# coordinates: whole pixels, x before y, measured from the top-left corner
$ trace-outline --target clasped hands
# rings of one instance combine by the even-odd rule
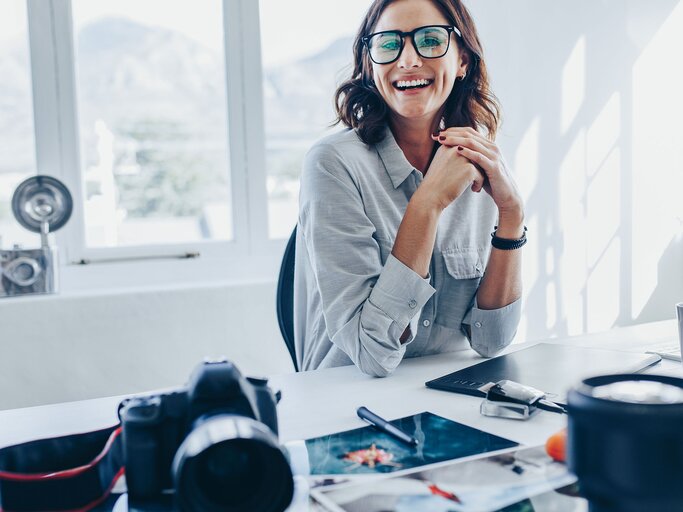
[[[497,145],[472,128],[466,127],[452,127],[432,135],[433,139],[441,144],[436,153],[429,167],[422,185],[432,189],[435,198],[441,208],[444,208],[461,195],[469,185],[474,192],[479,192],[483,189],[491,196],[498,208],[500,215],[522,215],[522,202],[520,194]]]

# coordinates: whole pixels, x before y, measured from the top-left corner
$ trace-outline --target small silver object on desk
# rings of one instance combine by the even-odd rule
[[[482,415],[512,419],[525,420],[531,418],[540,409],[565,415],[566,411],[564,407],[547,399],[546,393],[535,388],[506,379],[486,385],[479,389],[486,392],[486,397],[479,408]]]
[[[52,244],[49,235],[63,226],[70,218],[73,208],[73,201],[71,195],[65,185],[55,178],[43,175],[36,175],[20,183],[13,195],[12,208],[14,216],[21,225],[30,231],[40,233],[41,247],[28,249],[15,244],[12,249],[3,249],[0,245],[0,297],[16,296],[32,294],[56,293],[58,289],[58,259],[56,246]]]

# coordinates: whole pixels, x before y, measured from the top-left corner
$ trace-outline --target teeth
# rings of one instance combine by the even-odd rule
[[[423,86],[429,85],[430,81],[425,79],[420,79],[418,80],[410,80],[412,81],[399,80],[396,84],[398,88],[403,88]]]

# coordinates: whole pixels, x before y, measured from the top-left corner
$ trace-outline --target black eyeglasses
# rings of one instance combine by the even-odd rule
[[[377,64],[388,64],[398,60],[403,50],[406,36],[410,36],[415,50],[421,57],[430,59],[443,57],[447,52],[450,44],[450,33],[454,32],[458,37],[462,37],[461,33],[455,26],[437,25],[431,25],[417,28],[409,32],[404,32],[395,30],[378,32],[362,38],[361,40],[368,49],[371,60]]]

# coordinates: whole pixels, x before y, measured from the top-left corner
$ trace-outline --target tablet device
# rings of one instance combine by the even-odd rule
[[[531,347],[487,360],[425,383],[427,387],[452,392],[481,396],[486,395],[480,388],[490,382],[496,382],[506,379],[536,388],[545,392],[550,400],[562,404],[566,404],[566,393],[583,379],[594,375],[621,373],[635,373],[660,361],[661,357],[655,355],[589,348],[567,345],[541,343]]]

